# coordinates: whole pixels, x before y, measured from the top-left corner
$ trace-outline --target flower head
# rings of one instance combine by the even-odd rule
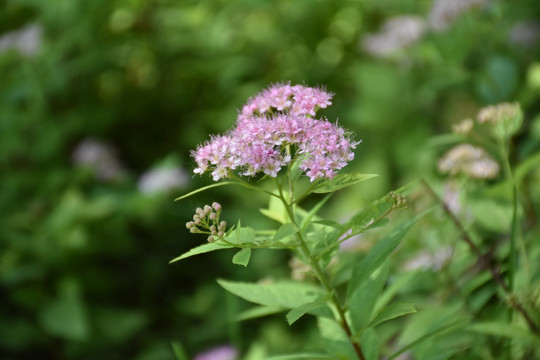
[[[352,140],[343,128],[326,120],[313,118],[317,109],[327,107],[330,103],[331,95],[322,90],[302,86],[274,85],[253,98],[244,107],[238,117],[236,127],[222,135],[214,136],[191,153],[197,164],[194,172],[200,174],[210,170],[214,181],[228,177],[234,171],[243,176],[253,176],[261,173],[275,178],[281,169],[297,159],[300,161],[300,168],[309,176],[311,181],[321,178],[333,178],[338,171],[354,158],[353,150],[358,143]],[[295,154],[290,150],[296,150]]]
[[[439,162],[438,166],[440,172],[455,175],[462,173],[477,179],[488,179],[495,178],[499,171],[499,166],[497,163],[484,149],[467,144],[461,144],[449,150]]]
[[[523,120],[523,114],[519,103],[515,102],[516,103],[502,103],[482,108],[478,114],[477,118],[479,123],[484,123],[491,124],[495,135],[504,139],[516,133],[521,127]]]

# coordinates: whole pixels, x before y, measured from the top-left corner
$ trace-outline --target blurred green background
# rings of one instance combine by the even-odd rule
[[[516,144],[516,161],[540,149],[540,120],[533,115],[540,111],[540,60],[539,33],[540,3],[535,0],[503,1],[458,1],[454,7],[429,0],[272,0],[181,0],[0,0],[0,358],[5,359],[174,359],[171,342],[180,341],[191,356],[213,346],[231,342],[245,352],[256,339],[270,349],[284,351],[295,346],[296,337],[309,338],[307,320],[289,329],[282,318],[240,324],[228,322],[243,304],[216,286],[215,277],[253,280],[273,276],[288,276],[287,254],[258,252],[247,269],[230,265],[230,253],[208,255],[169,265],[169,260],[206,239],[189,234],[184,227],[196,207],[218,200],[223,206],[226,220],[258,226],[269,225],[254,209],[266,206],[264,198],[235,188],[211,191],[175,204],[174,197],[211,182],[210,176],[193,177],[190,151],[206,139],[233,126],[237,112],[248,98],[272,83],[286,81],[313,86],[322,85],[335,94],[332,105],[321,114],[356,133],[363,141],[349,170],[380,174],[379,178],[334,197],[326,214],[338,219],[355,210],[362,197],[372,201],[392,189],[420,176],[436,177],[436,163],[442,148],[430,146],[429,137],[448,131],[452,123],[475,114],[483,105],[506,101],[521,101],[527,119]],[[154,169],[152,180],[141,178]]]

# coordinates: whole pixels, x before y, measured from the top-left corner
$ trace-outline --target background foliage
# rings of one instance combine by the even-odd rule
[[[244,280],[290,276],[286,255],[263,252],[255,254],[248,268],[229,266],[231,253],[213,254],[169,266],[167,261],[204,240],[185,231],[184,225],[198,205],[219,200],[232,223],[239,218],[253,226],[269,221],[251,209],[267,206],[259,194],[247,197],[241,189],[218,190],[176,204],[172,198],[211,181],[207,178],[190,178],[192,163],[188,153],[211,134],[228,130],[245,100],[272,82],[289,81],[313,86],[319,84],[336,94],[333,106],[323,113],[362,138],[352,169],[381,175],[376,181],[368,181],[333,198],[326,216],[340,219],[396,187],[420,177],[429,178],[442,192],[445,179],[436,173],[436,162],[449,145],[434,136],[449,131],[452,123],[475,115],[481,106],[504,101],[520,101],[525,111],[525,124],[513,143],[512,162],[516,167],[540,150],[540,71],[538,39],[540,8],[536,0],[491,1],[463,13],[446,29],[438,31],[428,26],[419,40],[384,57],[372,56],[361,43],[370,34],[379,32],[387,19],[407,14],[429,21],[434,4],[430,1],[321,0],[273,1],[67,0],[3,0],[0,7],[0,67],[0,281],[0,353],[4,359],[58,359],[174,359],[171,341],[180,341],[191,355],[218,344],[232,343],[243,352],[284,352],[317,343],[315,334],[303,330],[314,324],[304,318],[291,328],[279,317],[241,323],[229,322],[246,304],[227,294],[213,281],[217,277]],[[387,328],[388,338],[396,336],[396,329],[407,321],[407,331],[394,341],[405,345],[430,326],[446,327],[455,315],[493,317],[501,308],[486,277],[474,271],[474,260],[462,246],[451,224],[440,214],[433,214],[419,230],[413,231],[395,256],[398,267],[420,257],[431,259],[443,249],[459,255],[397,276],[410,277],[399,296],[416,303],[419,313]],[[483,249],[504,258],[505,229],[498,220],[507,218],[504,196],[497,198],[472,191],[461,196],[470,199]],[[119,176],[98,178],[95,169],[76,166],[73,160],[75,148],[86,138],[109,144],[119,157]],[[540,191],[538,166],[530,166],[524,178],[523,237],[535,246],[529,250],[530,263],[534,265],[540,255],[537,242]],[[143,192],[136,182],[145,171],[164,164],[185,168],[188,180],[173,192]],[[15,43],[27,42],[27,53],[4,37],[34,24],[37,45],[32,48],[32,40],[19,38]],[[539,290],[539,269],[532,268],[521,296],[534,300]],[[473,344],[450,332],[442,342],[449,349],[469,349]],[[441,347],[426,345],[413,354],[420,358],[442,353]],[[480,336],[474,341],[499,346],[500,337]],[[411,195],[418,205],[432,200],[419,190]],[[492,358],[488,349],[470,351],[471,358]],[[376,235],[362,243],[365,248],[377,240]],[[417,209],[413,207],[403,216],[412,217]]]

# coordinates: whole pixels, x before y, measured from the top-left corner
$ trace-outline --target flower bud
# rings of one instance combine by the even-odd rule
[[[198,214],[194,214],[193,217],[193,221],[196,221],[201,218],[200,217]]]
[[[203,213],[203,209],[199,207],[198,207],[195,212],[197,213],[195,214],[202,215]]]
[[[194,233],[198,232],[198,229],[196,227],[192,227],[188,230],[190,230],[190,233]]]
[[[208,238],[208,242],[214,242],[214,237],[213,236],[209,236]]]
[[[219,238],[223,238],[224,236],[224,232],[223,231],[219,231],[217,234],[217,235]]]
[[[221,209],[221,205],[219,203],[215,202],[212,203],[212,208],[217,211],[220,211]]]
[[[218,215],[214,212],[212,212],[211,214],[210,212],[209,219],[213,221],[216,220],[217,216]]]
[[[190,221],[191,222],[188,222],[186,223],[186,227],[187,229],[191,229],[194,225],[194,223]]]

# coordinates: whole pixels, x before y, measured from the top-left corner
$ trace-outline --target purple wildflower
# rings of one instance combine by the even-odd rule
[[[287,84],[272,86],[250,100],[244,107],[239,115],[236,127],[223,135],[215,136],[191,153],[198,165],[194,172],[200,174],[210,170],[215,181],[229,176],[231,171],[238,170],[239,175],[250,176],[262,173],[275,178],[282,167],[297,159],[285,151],[288,145],[293,147],[301,162],[300,167],[312,181],[322,178],[331,178],[355,156],[352,151],[358,143],[352,140],[342,128],[325,120],[311,118],[319,108],[324,108],[331,104],[331,95],[323,90],[296,85],[292,86]]]

